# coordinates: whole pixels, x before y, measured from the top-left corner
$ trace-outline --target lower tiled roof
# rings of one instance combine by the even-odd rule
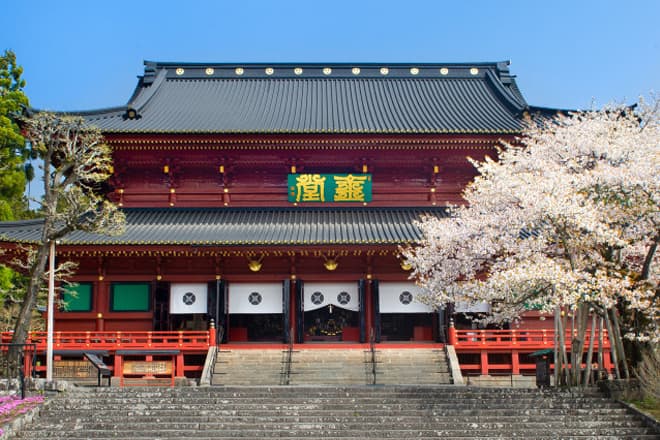
[[[301,245],[346,244],[398,244],[413,243],[421,240],[421,234],[414,222],[425,216],[446,217],[445,208],[296,208],[141,208],[123,209],[126,216],[125,234],[118,236],[109,236],[75,231],[61,240],[64,245]],[[36,243],[40,238],[42,221],[38,220],[0,223],[0,240],[9,242]]]

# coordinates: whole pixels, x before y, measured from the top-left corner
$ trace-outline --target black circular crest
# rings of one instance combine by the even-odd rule
[[[319,291],[315,291],[317,292],[312,293],[311,298],[310,298],[313,304],[318,305],[322,304],[324,300],[324,295]]]
[[[350,293],[343,291],[337,295],[337,300],[340,304],[345,305],[349,303],[351,299]]]
[[[406,305],[410,304],[413,300],[413,295],[410,291],[405,291],[400,294],[399,299],[402,304]]]
[[[186,292],[182,297],[182,301],[184,304],[189,306],[194,304],[196,300],[196,296],[191,292]]]
[[[262,300],[262,297],[260,293],[256,292],[252,292],[248,297],[248,301],[253,305],[255,305],[255,306],[260,304]]]

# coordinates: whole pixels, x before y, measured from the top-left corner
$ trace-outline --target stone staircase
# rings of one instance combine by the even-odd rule
[[[211,381],[212,385],[255,385],[269,386],[281,384],[285,357],[285,353],[280,349],[256,349],[220,350],[217,355],[214,370]]]
[[[442,349],[422,348],[413,348],[399,349],[378,347],[376,351],[376,384],[383,384],[394,385],[403,384],[407,385],[416,384],[451,384],[452,380],[446,356]]]
[[[430,348],[379,348],[373,353],[362,348],[351,348],[326,350],[317,348],[309,349],[296,349],[291,352],[291,363],[287,366],[288,356],[287,350],[275,349],[229,349],[220,351],[217,356],[211,384],[231,386],[244,385],[258,386],[287,385],[369,385],[374,384],[374,359],[375,361],[375,384],[432,384],[452,384],[446,357],[442,350]]]
[[[223,387],[198,388],[100,388],[78,389],[54,398],[43,408],[39,419],[17,434],[15,438],[52,440],[84,438],[95,439],[150,439],[183,438],[187,440],[244,438],[321,439],[496,439],[507,438],[540,440],[551,439],[659,439],[658,433],[644,426],[640,418],[621,405],[591,392],[573,394],[550,391],[470,388],[450,386],[260,387]]]
[[[370,374],[370,359],[367,351],[361,348],[353,348],[340,350],[304,349],[292,351],[291,371],[289,378],[289,385],[363,385],[371,383]]]

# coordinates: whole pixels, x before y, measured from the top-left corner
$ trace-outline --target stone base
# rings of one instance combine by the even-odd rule
[[[618,379],[613,380],[604,380],[597,383],[599,389],[608,397],[618,400],[643,400],[645,396],[644,390],[642,389],[638,380],[634,379]]]
[[[510,375],[502,375],[498,376],[486,375],[481,375],[479,376],[463,376],[464,382],[466,386],[502,388],[537,388],[536,383],[536,376]],[[551,382],[553,382],[553,378],[551,378]]]

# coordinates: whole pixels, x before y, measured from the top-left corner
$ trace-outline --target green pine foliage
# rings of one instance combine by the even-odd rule
[[[25,142],[17,122],[17,118],[30,103],[23,91],[26,82],[21,78],[24,69],[16,63],[16,56],[12,51],[6,50],[0,57],[0,220],[5,221],[23,217],[27,209],[24,193],[26,182],[26,174],[24,165],[26,156]]]
[[[19,126],[17,120],[29,103],[28,99],[24,93],[25,82],[21,77],[24,69],[16,63],[16,56],[12,51],[6,50],[4,54],[0,54],[0,221],[8,221],[29,217],[26,199],[24,195],[26,183],[26,176],[25,163],[27,156],[24,139]],[[10,268],[0,265],[0,330],[7,330],[12,324],[4,321],[12,321],[16,313],[14,301],[19,301],[25,290],[25,284],[24,277]]]

